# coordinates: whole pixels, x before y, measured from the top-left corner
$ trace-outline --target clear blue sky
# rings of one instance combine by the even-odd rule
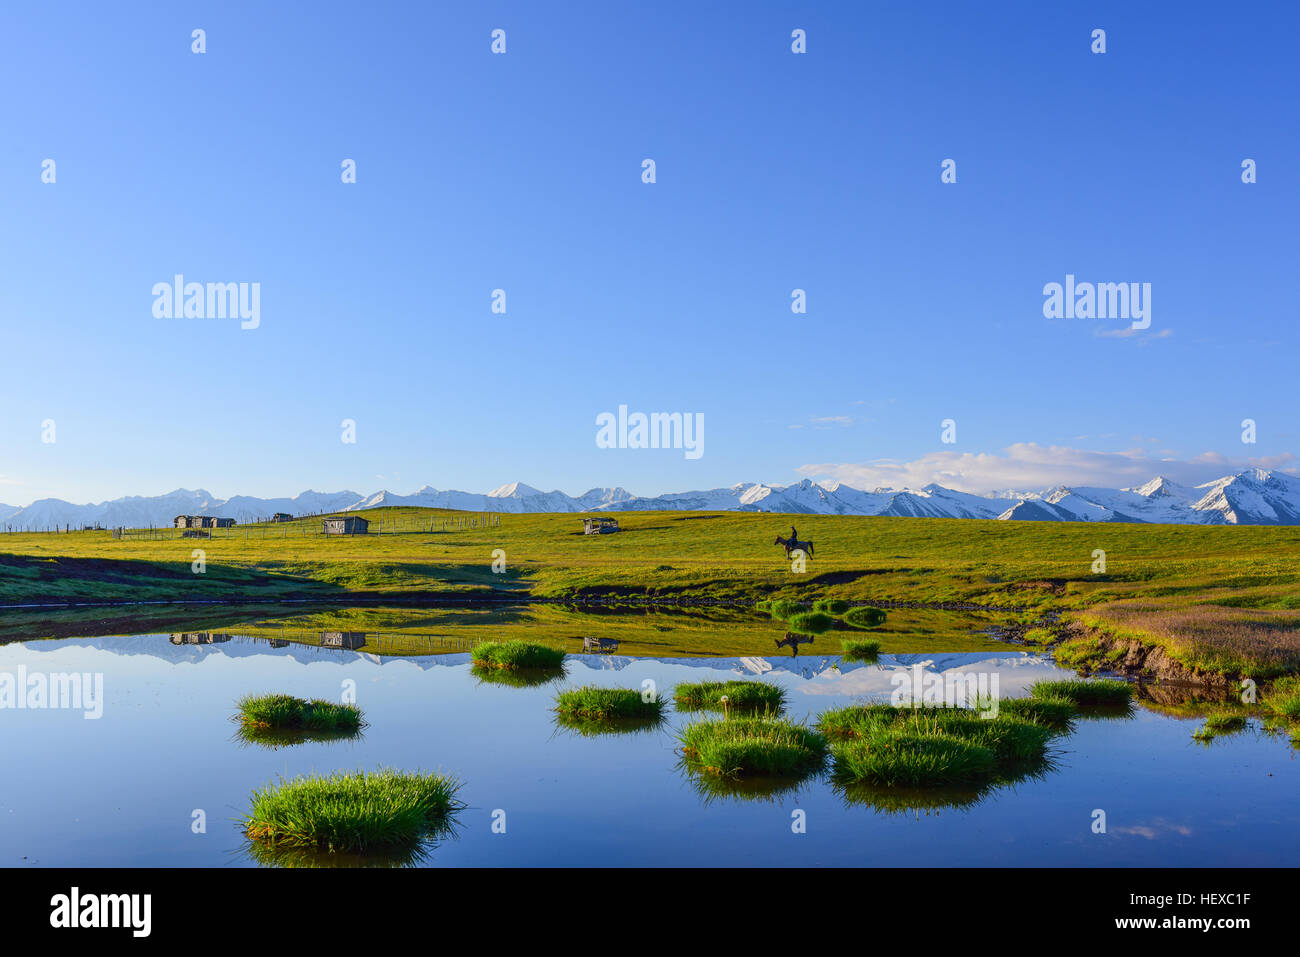
[[[1148,456],[1184,478],[1250,462],[1294,467],[1297,447],[1299,78],[1296,5],[1039,3],[530,3],[172,3],[7,5],[0,17],[0,317],[0,501],[18,505],[48,495],[83,501],[201,486],[219,495],[432,486],[481,491],[511,480],[572,492],[618,484],[640,494],[834,474],[867,485],[891,459],[909,481],[950,466],[967,487],[1037,484],[1061,467],[1093,482],[1144,472]],[[1152,283],[1153,325],[1140,335],[1112,336],[1124,322],[1044,319],[1042,286],[1065,278]],[[261,283],[261,328],[220,320],[154,319],[151,288],[181,272],[190,280]],[[597,449],[595,416],[622,404],[633,410],[703,412],[706,452]],[[1239,441],[1244,417],[1258,421],[1258,444]],[[791,314],[793,288],[807,289],[808,314]],[[957,420],[957,444],[940,444],[942,419]],[[508,314],[490,313],[492,289],[506,289]],[[357,160],[358,183],[340,183],[342,159]],[[507,30],[507,54],[490,53],[492,29]],[[790,52],[792,29],[807,30],[808,53]],[[957,184],[939,182],[943,159],[957,160]],[[1106,29],[1107,53],[1090,53],[1092,29]],[[1258,183],[1241,183],[1242,159],[1258,162]],[[342,419],[357,421],[357,444],[340,442]],[[641,183],[642,159],[656,160],[658,183]],[[206,29],[207,53],[191,53],[192,29]],[[41,183],[43,159],[56,160],[57,183]],[[56,421],[56,442],[41,443],[42,420]]]

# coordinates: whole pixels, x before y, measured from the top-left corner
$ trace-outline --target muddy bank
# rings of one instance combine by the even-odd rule
[[[1174,658],[1160,645],[1144,643],[1133,639],[1116,637],[1091,628],[1079,622],[1068,622],[1060,628],[1062,642],[1052,647],[1051,652],[1061,665],[1078,669],[1085,674],[1096,672],[1113,672],[1140,679],[1196,686],[1219,692],[1231,692],[1239,689],[1242,677],[1203,671],[1190,667]]]

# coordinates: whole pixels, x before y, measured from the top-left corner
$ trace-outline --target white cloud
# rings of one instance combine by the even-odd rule
[[[801,465],[797,470],[803,476],[820,480],[836,480],[855,488],[871,489],[877,487],[920,487],[933,482],[955,490],[979,493],[1008,489],[1035,490],[1061,485],[1094,486],[1118,488],[1139,485],[1160,474],[1187,485],[1214,480],[1235,469],[1248,467],[1279,468],[1290,466],[1297,460],[1292,454],[1236,460],[1218,453],[1206,452],[1189,460],[1154,456],[1142,448],[1116,452],[1104,452],[1020,442],[995,453],[937,451],[908,462],[885,459],[864,463],[830,463]]]

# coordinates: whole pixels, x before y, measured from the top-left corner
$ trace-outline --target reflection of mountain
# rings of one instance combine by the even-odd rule
[[[1051,659],[1026,652],[991,654],[987,652],[962,652],[958,653],[881,655],[875,662],[848,661],[832,655],[789,657],[644,658],[607,654],[569,654],[570,678],[574,668],[618,672],[648,660],[740,677],[785,674],[808,680],[822,676],[872,670],[884,675],[895,670],[921,664],[928,672],[975,668],[1000,671],[1025,667],[1040,669]],[[65,648],[96,648],[118,655],[144,655],[175,663],[197,664],[212,656],[239,658],[266,655],[288,657],[303,664],[363,659],[380,666],[402,661],[424,670],[440,667],[458,667],[470,664],[469,653],[414,655],[377,655],[369,652],[296,643],[284,644],[277,640],[230,634],[219,644],[174,644],[170,635],[150,635],[47,640],[17,643],[11,646],[32,652],[50,652]]]

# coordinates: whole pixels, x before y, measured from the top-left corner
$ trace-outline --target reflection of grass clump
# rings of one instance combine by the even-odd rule
[[[813,607],[814,611],[821,612],[837,617],[843,615],[850,610],[851,606],[850,602],[840,599],[822,599],[815,602]]]
[[[598,719],[635,719],[658,718],[662,714],[664,703],[657,695],[644,696],[640,690],[632,689],[587,686],[561,691],[557,697],[555,710],[562,716],[573,718]]]
[[[846,639],[841,642],[842,656],[850,660],[871,660],[878,657],[881,645],[880,641],[876,639]]]
[[[860,629],[867,629],[876,627],[884,623],[886,616],[885,612],[878,608],[870,607],[854,607],[843,615],[843,621],[852,627]]]
[[[494,668],[507,670],[526,669],[554,669],[561,666],[565,658],[565,652],[545,645],[519,640],[481,642],[472,649],[471,658],[474,664],[483,668]]]
[[[450,831],[451,816],[465,805],[454,798],[460,783],[445,775],[400,772],[386,768],[377,772],[336,772],[326,776],[300,776],[253,792],[250,812],[242,823],[249,838],[269,845],[308,848],[341,852],[411,848]]]
[[[775,713],[784,708],[787,693],[778,686],[759,681],[737,680],[678,684],[674,691],[675,700],[679,707],[689,710],[722,710],[724,705],[721,699],[727,697],[726,708],[742,711],[763,710]]]
[[[248,731],[315,732],[328,735],[345,735],[357,732],[363,726],[362,713],[357,706],[350,704],[338,704],[321,699],[305,700],[282,694],[247,695],[237,702],[238,718],[242,727]]]
[[[821,612],[806,612],[792,616],[786,624],[790,630],[801,634],[820,635],[830,630],[835,625],[835,619],[829,615]]]
[[[790,721],[769,716],[749,716],[699,722],[688,726],[678,735],[686,761],[692,769],[728,777],[802,777],[823,768],[828,748],[826,738],[820,733]]]
[[[532,669],[511,669],[488,666],[472,665],[471,672],[480,683],[520,688],[539,686],[555,682],[563,678],[565,674],[563,667]]]
[[[1133,696],[1133,687],[1126,682],[1110,680],[1067,679],[1065,680],[1036,682],[1029,690],[1032,697],[1040,699],[1055,698],[1064,698],[1080,706],[1116,706],[1129,704]]]

